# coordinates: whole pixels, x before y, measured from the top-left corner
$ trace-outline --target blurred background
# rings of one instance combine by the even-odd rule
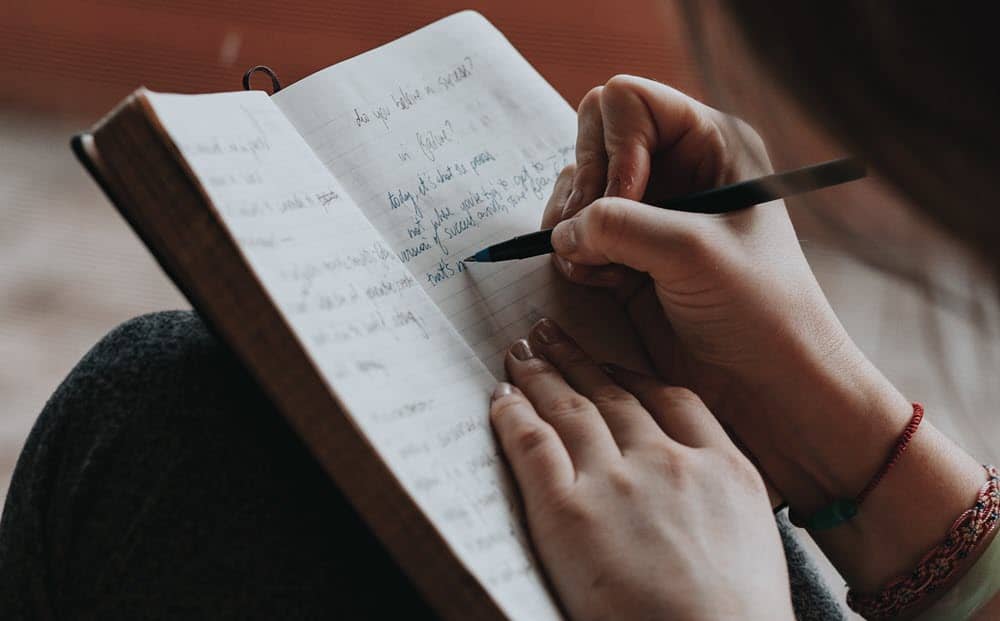
[[[588,89],[621,72],[655,78],[730,110],[735,101],[713,96],[718,90],[691,54],[687,26],[673,0],[630,0],[626,3],[589,0],[423,0],[419,2],[342,0],[214,0],[5,0],[0,6],[0,279],[0,497],[5,494],[11,470],[32,423],[53,390],[81,356],[110,328],[142,312],[189,306],[69,153],[70,134],[88,127],[137,86],[179,92],[238,90],[244,69],[259,63],[271,65],[286,84],[461,9],[474,7],[494,22],[521,52],[574,105]],[[790,202],[803,245],[820,281],[855,340],[905,393],[928,404],[929,416],[981,460],[1000,461],[1000,416],[993,414],[1000,391],[994,378],[1000,356],[996,300],[974,263],[908,213],[905,206],[875,179]],[[775,95],[759,98],[755,104],[735,110],[763,130],[777,168],[809,163],[838,151]],[[757,90],[757,78],[748,70],[748,80],[729,89],[737,93]]]

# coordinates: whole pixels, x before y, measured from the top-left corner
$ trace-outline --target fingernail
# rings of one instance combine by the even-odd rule
[[[513,386],[506,382],[499,382],[492,393],[491,398],[492,400],[496,400],[508,395],[513,394]]]
[[[578,202],[580,204],[581,194],[578,190],[574,188],[569,195],[563,207],[562,213],[562,217],[565,218],[569,217],[575,213],[578,209]]]
[[[524,361],[531,359],[533,357],[533,353],[526,339],[518,339],[510,348],[510,352],[517,360]]]
[[[589,279],[592,284],[606,286],[616,286],[622,283],[624,275],[620,269],[612,268],[607,269],[600,269],[593,272]]]
[[[555,322],[548,318],[544,318],[535,324],[534,328],[534,332],[543,343],[548,344],[554,344],[564,340],[564,334]]]
[[[552,240],[553,247],[561,254],[566,254],[574,252],[577,246],[577,239],[575,230],[577,222],[576,217],[563,221],[556,225],[553,231]]]
[[[558,263],[564,274],[568,277],[572,275],[573,267],[573,263],[566,259],[557,255],[554,255],[556,260]]]
[[[613,376],[619,371],[620,367],[613,363],[601,363],[599,366],[603,371],[609,375]]]

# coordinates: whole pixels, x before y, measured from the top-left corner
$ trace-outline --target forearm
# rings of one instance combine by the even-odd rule
[[[836,347],[827,348],[820,357],[806,353],[782,359],[795,361],[796,381],[778,390],[761,387],[759,401],[780,416],[763,416],[765,424],[746,429],[744,440],[757,456],[762,468],[796,511],[806,516],[837,499],[855,497],[884,462],[913,412],[910,402],[879,373],[844,335]],[[923,421],[903,457],[865,500],[857,516],[842,526],[814,533],[816,540],[853,588],[862,591],[875,591],[889,579],[911,571],[925,553],[941,541],[958,515],[971,506],[985,478],[980,464],[940,433],[930,421]]]

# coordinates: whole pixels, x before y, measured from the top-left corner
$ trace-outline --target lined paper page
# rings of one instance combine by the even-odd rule
[[[155,112],[199,179],[251,267],[326,380],[390,468],[461,559],[512,619],[559,619],[558,612],[541,579],[517,517],[511,488],[506,480],[489,427],[487,399],[495,381],[335,179],[263,92],[192,96],[149,94]]]
[[[596,356],[638,368],[645,366],[632,332],[619,308],[602,292],[569,285],[555,273],[547,256],[501,264],[464,264],[461,259],[492,243],[536,229],[558,171],[573,160],[576,123],[574,111],[487,20],[470,10],[439,21],[387,45],[314,74],[276,94],[273,99],[340,182],[411,273],[491,371],[503,377],[503,349],[544,315],[556,318]]]

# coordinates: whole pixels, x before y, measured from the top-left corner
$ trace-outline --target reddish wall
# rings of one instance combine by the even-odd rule
[[[359,0],[300,0],[295,2],[172,0],[7,0],[0,8],[0,60],[3,64],[0,103],[47,112],[99,115],[140,84],[156,90],[189,92],[239,89],[242,72],[252,64],[270,64],[286,83],[397,37],[435,19],[464,8],[477,8],[506,33],[516,47],[574,104],[588,88],[622,71],[656,78],[690,91],[697,85],[681,32],[684,27],[673,4],[665,0],[481,0],[473,3],[445,0],[367,2]]]

